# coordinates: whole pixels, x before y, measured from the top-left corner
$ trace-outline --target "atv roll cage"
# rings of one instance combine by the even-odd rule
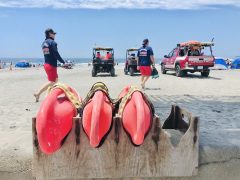
[[[131,56],[131,52],[135,52],[139,50],[136,48],[130,48],[126,50],[126,60],[130,54]],[[136,54],[135,55],[136,57]]]
[[[114,60],[114,49],[109,47],[96,47],[94,48],[93,49],[93,59],[96,59],[96,53],[100,51],[105,52],[105,51],[109,52],[112,56],[112,58],[110,59]]]

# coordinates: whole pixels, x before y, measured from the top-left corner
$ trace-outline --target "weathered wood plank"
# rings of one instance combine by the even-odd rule
[[[185,134],[181,137],[180,141],[175,147],[173,146],[166,130],[162,129],[159,118],[154,118],[152,127],[141,146],[134,146],[131,142],[128,136],[122,126],[119,118],[114,118],[111,130],[102,145],[98,148],[94,148],[90,147],[88,138],[83,130],[81,120],[80,118],[73,118],[73,126],[61,149],[57,152],[51,155],[46,155],[42,153],[38,146],[37,135],[35,125],[36,119],[33,117],[33,176],[37,179],[57,179],[104,178],[116,178],[139,177],[155,177],[192,176],[197,174],[198,162],[198,148],[199,144],[198,131],[198,118],[194,117],[189,113],[179,108],[176,115],[176,108],[174,105],[172,115],[179,118],[172,119],[167,119],[170,123],[169,127],[175,129],[182,128],[181,124],[184,124]],[[183,113],[188,117],[190,123],[179,122],[177,126],[175,121],[181,121],[180,115]]]

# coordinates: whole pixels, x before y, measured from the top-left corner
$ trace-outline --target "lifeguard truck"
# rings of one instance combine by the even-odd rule
[[[166,74],[167,71],[175,71],[177,77],[182,77],[188,74],[186,73],[188,72],[192,73],[196,72],[200,72],[202,77],[208,77],[210,72],[209,68],[214,66],[214,61],[215,59],[212,52],[212,46],[214,46],[213,42],[188,41],[183,43],[177,44],[177,47],[172,50],[169,54],[164,56],[164,58],[161,62],[161,70],[162,74]]]

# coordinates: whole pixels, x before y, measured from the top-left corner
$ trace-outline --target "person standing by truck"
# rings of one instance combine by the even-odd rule
[[[142,47],[138,49],[137,58],[138,70],[140,70],[141,76],[141,85],[142,89],[145,89],[145,84],[151,75],[152,71],[152,70],[151,66],[155,66],[154,54],[152,49],[149,45],[149,41],[148,39],[144,39],[142,45]]]
[[[44,66],[44,68],[48,78],[48,82],[43,85],[38,91],[39,92],[34,93],[35,99],[36,97],[36,102],[38,102],[41,94],[48,89],[48,87],[52,86],[58,81],[57,66],[57,60],[63,63],[63,67],[66,67],[65,62],[61,57],[58,51],[57,47],[57,43],[55,42],[55,38],[56,32],[53,31],[53,29],[49,28],[46,31],[45,29],[45,34],[46,38],[42,44],[42,49],[44,56],[45,61]]]

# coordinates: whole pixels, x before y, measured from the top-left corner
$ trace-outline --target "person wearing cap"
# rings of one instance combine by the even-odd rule
[[[106,55],[104,59],[107,60],[112,59],[112,55],[107,51]]]
[[[44,56],[45,61],[44,66],[45,71],[47,75],[48,81],[48,82],[43,85],[38,91],[39,92],[34,93],[35,99],[36,97],[36,102],[38,102],[41,94],[48,89],[48,87],[52,86],[53,85],[58,81],[57,66],[57,61],[63,63],[63,67],[66,67],[65,62],[60,55],[57,48],[57,43],[55,42],[55,38],[56,32],[54,32],[54,30],[50,28],[49,28],[45,30],[45,36],[46,38],[42,44],[42,49]]]
[[[101,56],[100,52],[97,52],[96,57],[96,59],[101,59]]]
[[[188,56],[200,56],[200,48],[197,46],[190,46],[188,52]]]
[[[145,84],[151,75],[152,71],[151,64],[154,68],[155,64],[153,51],[152,49],[149,45],[149,41],[148,39],[144,39],[142,45],[143,46],[138,49],[137,58],[138,70],[140,70],[141,76],[141,85],[142,89],[145,89]]]

